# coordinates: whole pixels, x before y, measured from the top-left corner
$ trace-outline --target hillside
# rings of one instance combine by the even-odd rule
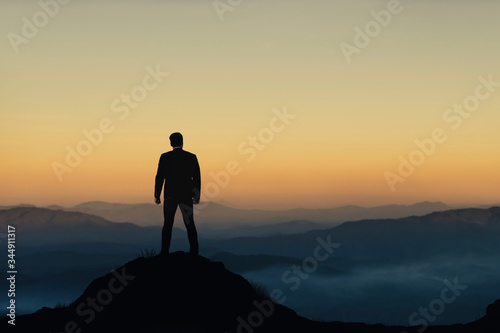
[[[62,332],[73,331],[98,333],[103,332],[238,332],[376,332],[399,333],[403,331],[415,332],[417,328],[394,327],[348,323],[319,323],[300,317],[291,309],[271,301],[257,292],[244,278],[225,269],[224,265],[201,257],[195,257],[185,253],[179,252],[166,256],[159,256],[148,258],[138,258],[95,280],[88,286],[80,297],[67,307],[55,309],[45,308],[33,314],[16,317],[15,331],[4,317],[2,321],[3,331],[32,332]],[[497,333],[500,328],[500,300],[493,305],[489,305],[486,316],[471,324],[434,327],[428,327],[426,331],[430,333],[493,333]]]
[[[283,324],[290,329],[296,325],[305,325],[309,321],[299,317],[291,310],[266,300],[255,292],[251,285],[240,276],[226,270],[222,264],[212,262],[202,257],[193,257],[185,253],[178,252],[166,257],[138,258],[108,274],[93,281],[79,298],[67,308],[51,310],[44,309],[32,315],[18,317],[16,327],[24,331],[49,332],[62,332],[67,322],[72,321],[84,332],[189,332],[216,332],[235,331],[239,323],[238,317],[246,318],[257,309],[268,315],[262,326],[267,331],[275,331]],[[89,303],[89,297],[97,302],[94,307]]]

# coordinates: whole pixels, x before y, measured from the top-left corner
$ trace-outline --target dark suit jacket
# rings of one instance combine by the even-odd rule
[[[159,198],[162,190],[163,184],[165,184],[164,193],[164,198],[171,197],[178,200],[189,200],[194,197],[199,197],[201,188],[201,184],[200,167],[196,155],[186,151],[181,148],[177,148],[161,155],[156,176],[155,185],[155,198]]]

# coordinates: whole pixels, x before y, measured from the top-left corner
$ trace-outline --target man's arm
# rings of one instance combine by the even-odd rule
[[[193,192],[194,191],[193,203],[198,204],[200,200],[201,192],[201,174],[199,165],[196,155],[194,159],[193,182],[194,186]]]
[[[155,189],[154,193],[155,201],[156,204],[160,204],[161,202],[160,198],[165,178],[165,168],[164,166],[165,162],[162,154],[160,158],[158,166],[157,173],[155,179]]]

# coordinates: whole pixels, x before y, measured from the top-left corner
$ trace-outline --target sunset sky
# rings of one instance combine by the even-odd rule
[[[390,0],[386,1],[366,0],[289,0],[215,1],[68,1],[0,1],[1,62],[0,89],[0,147],[1,151],[0,206],[23,203],[72,205],[93,200],[130,203],[153,202],[154,177],[160,154],[170,149],[168,137],[175,130],[184,134],[185,149],[196,154],[202,169],[202,190],[206,199],[254,208],[329,207],[351,204],[368,206],[429,200],[450,203],[500,203],[500,45],[498,41],[500,2],[491,0]],[[234,173],[217,181],[211,176],[224,173],[229,162]]]

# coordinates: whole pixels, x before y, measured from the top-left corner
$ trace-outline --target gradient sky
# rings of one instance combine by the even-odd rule
[[[153,202],[153,182],[160,153],[169,150],[168,135],[179,130],[185,137],[185,149],[197,154],[202,170],[202,192],[212,194],[205,200],[224,201],[247,207],[332,207],[346,204],[373,205],[431,200],[452,203],[499,203],[500,137],[500,86],[459,124],[443,119],[448,109],[474,95],[481,76],[500,83],[499,2],[491,0],[402,0],[387,25],[372,33],[370,44],[357,49],[349,64],[340,47],[344,42],[355,46],[355,28],[376,27],[371,11],[385,10],[394,2],[369,0],[246,1],[219,16],[212,1],[72,1],[59,7],[58,12],[40,25],[38,32],[19,45],[17,54],[11,42],[13,34],[23,36],[24,17],[29,21],[44,19],[39,2],[0,0],[1,57],[0,142],[1,153],[0,206],[20,203],[72,205],[84,201]],[[401,156],[406,159],[418,148],[414,141],[430,138],[435,128],[441,128],[447,137],[408,177],[391,188],[386,179],[387,171],[397,175]],[[114,129],[60,180],[53,168],[54,162],[66,165],[67,145],[73,149],[86,139],[82,131],[97,128],[103,119],[109,119]],[[123,118],[112,108],[113,101],[141,86],[148,69],[157,67],[170,74]],[[224,171],[229,160],[238,162],[240,173],[230,176],[229,184],[217,184],[209,174]],[[268,129],[277,109],[296,116],[270,138]],[[249,162],[250,137],[260,134],[267,141]]]

